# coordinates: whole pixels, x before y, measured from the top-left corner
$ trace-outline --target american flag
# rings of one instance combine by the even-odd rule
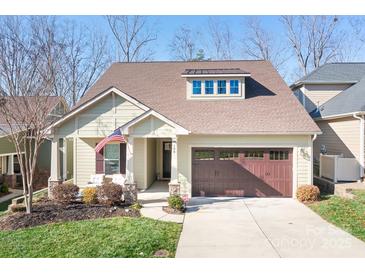
[[[105,138],[99,142],[95,148],[95,150],[98,154],[104,146],[108,143],[114,141],[118,141],[121,143],[126,143],[126,141],[120,130],[120,128],[118,128],[110,135]]]

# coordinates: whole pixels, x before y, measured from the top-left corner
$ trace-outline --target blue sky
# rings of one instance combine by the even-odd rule
[[[151,46],[155,52],[153,59],[156,60],[171,60],[169,46],[175,32],[180,26],[185,25],[189,26],[192,30],[199,31],[203,33],[206,32],[207,24],[209,16],[150,16],[150,21],[154,22],[158,31],[158,39]],[[106,19],[101,16],[67,16],[67,18],[83,24],[109,35],[110,39],[113,39],[112,35],[109,29]],[[276,38],[286,40],[285,34],[285,30],[280,21],[280,16],[259,16],[262,26]],[[222,21],[230,25],[234,35],[236,36],[236,41],[242,41],[245,36],[245,27],[244,22],[251,16],[216,16]],[[281,71],[282,74],[285,80],[289,83],[296,80],[297,76],[295,73],[297,66],[296,61],[293,55],[285,65],[285,72]],[[242,42],[236,45],[234,52],[235,59],[248,59],[243,53],[244,48]],[[348,30],[349,26],[346,18],[342,16],[341,25],[346,32]],[[359,54],[362,56],[353,57],[350,61],[362,61],[365,54]],[[209,53],[206,51],[206,57],[209,57]]]
[[[154,60],[169,60],[171,59],[168,46],[170,43],[175,32],[180,26],[185,25],[189,26],[194,30],[204,31],[204,29],[207,25],[208,18],[212,16],[150,16],[150,20],[156,23],[158,31],[158,39],[155,43],[155,49],[156,53],[154,56]],[[106,33],[110,34],[106,20],[101,16],[67,16],[68,19],[74,20],[95,28]],[[244,36],[244,21],[250,16],[216,16],[231,26],[234,33],[241,40]],[[282,27],[279,21],[279,16],[260,16],[263,26],[270,29],[274,33],[280,36],[282,35]]]

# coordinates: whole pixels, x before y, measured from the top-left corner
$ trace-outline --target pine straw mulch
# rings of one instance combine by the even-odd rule
[[[32,227],[45,224],[84,220],[102,218],[107,218],[120,216],[131,217],[140,217],[139,211],[135,209],[121,206],[113,207],[98,204],[90,205],[79,203],[75,203],[67,205],[60,204],[47,200],[43,200],[33,205],[33,212],[29,214],[21,212],[10,213],[0,218],[0,230],[14,230]]]

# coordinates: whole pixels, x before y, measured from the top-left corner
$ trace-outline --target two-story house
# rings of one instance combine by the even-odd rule
[[[279,196],[292,197],[299,184],[312,184],[312,138],[321,131],[293,95],[288,87],[270,63],[266,61],[206,61],[202,62],[168,62],[114,63],[68,114],[54,124],[51,130],[52,138],[52,158],[51,181],[71,180],[81,187],[86,186],[92,174],[104,174],[107,178],[115,174],[125,174],[128,181],[136,183],[139,189],[146,189],[157,180],[165,180],[166,185],[178,185],[181,193],[191,196]],[[126,142],[110,142],[100,151],[96,152],[95,148],[100,141],[119,127]]]
[[[317,137],[314,143],[314,158],[317,162],[321,152],[326,154],[339,155],[348,158],[356,158],[359,167],[358,180],[364,176],[364,152],[365,148],[364,137],[365,93],[365,63],[329,63],[318,68],[306,76],[300,79],[290,86],[296,96],[317,124],[323,133]]]

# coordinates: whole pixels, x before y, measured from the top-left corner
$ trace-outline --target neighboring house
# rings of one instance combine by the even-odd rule
[[[14,144],[10,141],[8,137],[5,135],[7,131],[8,125],[4,117],[0,113],[0,174],[8,184],[12,187],[18,187],[22,186],[21,177],[21,173],[18,158]],[[51,141],[46,139],[42,145],[41,145],[38,159],[37,170],[43,173],[50,174],[51,146]],[[52,96],[47,99],[49,102],[49,118],[53,120],[57,120],[68,111],[67,105],[62,97]],[[29,103],[32,103],[32,97],[28,97],[25,99],[29,100]],[[14,100],[24,100],[25,97],[19,97]]]
[[[318,162],[321,151],[333,155],[341,155],[347,158],[355,158],[359,167],[358,178],[362,178],[364,173],[364,126],[365,104],[365,63],[329,63],[318,68],[306,76],[295,82],[291,87],[295,95],[307,110],[320,128],[323,134],[318,136],[314,143],[314,158]]]
[[[53,138],[52,153],[51,181],[72,179],[79,186],[86,186],[92,174],[106,174],[106,178],[119,173],[126,174],[127,179],[136,183],[139,189],[146,189],[156,180],[162,180],[180,188],[180,192],[190,196],[211,195],[238,196],[281,196],[292,197],[299,184],[312,184],[312,138],[321,131],[293,95],[288,87],[270,63],[266,61],[206,61],[202,62],[168,62],[114,63],[68,114],[53,125],[51,132]],[[95,145],[119,127],[128,143],[110,143],[99,153],[95,153]]]

